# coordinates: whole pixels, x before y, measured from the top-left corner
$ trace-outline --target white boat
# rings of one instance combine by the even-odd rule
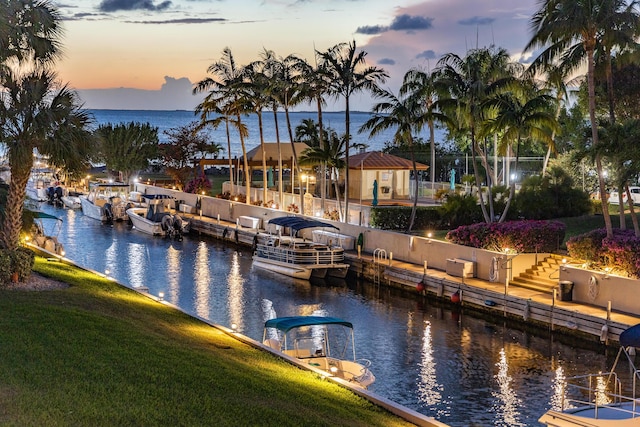
[[[82,207],[81,201],[79,195],[70,195],[68,194],[61,197],[62,202],[64,206],[70,209],[81,209]]]
[[[32,232],[29,234],[28,243],[32,245],[45,250],[60,257],[65,255],[63,244],[59,242],[57,237],[61,229],[62,219],[52,215],[39,211],[34,211],[34,220]],[[51,220],[52,225],[46,228],[44,220]]]
[[[294,237],[288,240],[272,237],[265,243],[256,242],[254,246],[253,265],[257,267],[272,271],[292,277],[302,279],[308,279],[314,277],[322,278],[328,275],[335,277],[344,278],[350,266],[344,262],[344,248],[330,244],[320,244],[302,239],[297,241]],[[270,219],[269,224],[275,224],[276,226],[289,228],[292,235],[303,229],[312,228],[337,228],[331,224],[294,216]]]
[[[89,193],[86,195],[79,196],[80,201],[83,214],[91,218],[105,222],[110,223],[114,221],[127,221],[126,209],[134,206],[134,203],[128,200],[129,190],[129,184],[121,183],[100,183],[98,184],[92,184]]]
[[[176,213],[172,214],[169,205],[175,202],[173,197],[165,195],[146,195],[142,196],[147,200],[147,207],[132,207],[127,210],[127,214],[134,228],[139,231],[156,236],[170,237],[177,240],[181,240],[184,234],[188,233],[189,229],[189,222]]]
[[[567,379],[562,385],[560,392],[559,407],[548,411],[537,421],[549,427],[576,427],[580,426],[601,427],[623,427],[640,425],[640,394],[636,393],[640,373],[633,363],[636,347],[640,347],[640,324],[627,329],[621,334],[619,339],[621,347],[610,372],[584,375]],[[625,377],[632,377],[624,383],[616,371],[619,364],[624,365]]]
[[[311,316],[294,316],[270,319],[265,322],[263,337],[263,343],[267,346],[314,368],[324,371],[331,376],[337,377],[361,387],[366,388],[375,382],[375,375],[369,370],[370,361],[366,359],[356,359],[354,332],[352,323],[335,317]]]

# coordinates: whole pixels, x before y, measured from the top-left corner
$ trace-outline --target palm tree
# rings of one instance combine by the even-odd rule
[[[86,166],[85,161],[88,157],[91,135],[86,129],[90,117],[80,109],[76,94],[67,87],[58,85],[55,73],[46,70],[61,55],[61,18],[57,9],[48,0],[1,0],[0,5],[0,83],[4,90],[0,92],[0,143],[6,147],[11,175],[4,216],[0,233],[0,247],[11,250],[16,249],[19,243],[19,234],[22,227],[22,214],[27,182],[32,168],[34,149],[48,156],[51,164],[64,168],[69,172],[76,172]]]
[[[422,124],[426,124],[429,130],[430,152],[430,167],[431,191],[435,192],[435,173],[436,169],[435,146],[435,122],[446,123],[447,117],[438,110],[437,100],[438,92],[436,82],[436,74],[418,69],[413,69],[405,74],[404,80],[401,89],[401,95],[408,94],[410,97],[415,98],[415,102],[422,106],[422,113],[419,120]]]
[[[337,179],[333,180],[333,176],[338,177],[339,171],[345,167],[345,163],[343,157],[345,153],[346,141],[344,137],[340,137],[331,127],[324,130],[325,136],[325,144],[322,146],[312,146],[302,152],[299,161],[301,166],[313,166],[320,165],[329,169],[329,186],[333,185],[336,196],[336,200],[338,213],[342,221],[342,212],[340,198],[340,193]]]
[[[517,173],[519,158],[520,148],[525,140],[541,142],[551,147],[552,141],[552,132],[558,131],[559,127],[552,109],[555,101],[553,97],[538,89],[531,81],[522,80],[513,86],[511,91],[499,94],[488,100],[487,107],[495,110],[495,116],[483,124],[489,132],[500,132],[499,152],[504,153],[510,150],[513,143],[516,145],[515,154],[514,173]],[[511,203],[515,194],[515,180],[511,180],[509,195],[504,209],[498,222],[504,222]]]
[[[472,163],[476,185],[479,190],[483,181],[480,177],[480,170],[477,157],[479,156],[485,169],[488,195],[485,205],[483,191],[478,192],[481,208],[485,222],[492,223],[495,219],[492,190],[494,184],[488,157],[488,149],[484,138],[480,138],[482,125],[492,115],[486,101],[496,94],[508,89],[517,71],[517,65],[512,63],[505,49],[492,47],[472,50],[464,58],[452,53],[443,56],[438,63],[436,84],[439,92],[438,107],[447,117],[447,124],[454,133],[467,136],[471,145]]]
[[[373,116],[361,126],[360,131],[369,131],[370,136],[374,136],[382,132],[391,128],[397,128],[394,137],[394,142],[398,145],[403,145],[409,147],[414,177],[416,182],[416,187],[411,214],[407,230],[407,234],[411,232],[415,218],[418,198],[418,190],[417,186],[418,180],[417,170],[414,152],[413,134],[420,131],[422,127],[422,113],[423,109],[421,104],[416,102],[416,98],[409,96],[402,96],[398,97],[391,92],[380,88],[374,88],[373,92],[374,96],[382,101],[374,105],[372,110]],[[407,75],[405,75],[405,83],[407,80]]]
[[[380,83],[384,83],[388,75],[383,69],[366,65],[366,52],[357,50],[356,41],[348,43],[341,43],[332,47],[325,52],[316,52],[319,56],[330,77],[330,93],[335,96],[345,98],[345,137],[347,144],[345,151],[345,210],[344,221],[349,222],[349,205],[348,201],[349,193],[349,153],[351,141],[350,124],[350,99],[353,94],[365,91],[371,91]]]
[[[326,143],[323,122],[323,108],[326,104],[325,96],[329,94],[330,84],[331,84],[330,77],[323,62],[317,62],[318,56],[316,52],[316,66],[314,67],[303,60],[298,66],[300,70],[300,78],[302,82],[302,90],[301,97],[311,102],[315,102],[318,116],[318,144],[322,149]],[[321,175],[321,209],[325,211],[327,164],[320,165]]]
[[[65,86],[59,87],[56,82],[56,73],[44,70],[37,70],[25,75],[12,71],[6,71],[2,77],[4,89],[0,94],[0,121],[1,143],[6,147],[10,167],[11,177],[0,237],[0,244],[3,248],[13,250],[18,247],[20,231],[22,227],[22,213],[27,184],[33,163],[34,150],[47,157],[50,164],[72,172],[86,169],[93,139],[88,128],[90,121],[89,115],[80,109],[80,103],[76,94]]]
[[[233,110],[230,107],[230,102],[223,94],[212,91],[205,98],[201,103],[196,106],[195,114],[200,116],[200,122],[194,131],[199,131],[210,125],[214,130],[224,123],[227,143],[228,161],[231,194],[235,194],[233,170],[233,163],[231,147],[230,125],[233,125],[245,138],[248,137],[248,131],[246,125],[242,123],[238,123],[234,118]]]
[[[225,101],[225,111],[234,116],[236,121],[231,122],[237,129],[239,134],[243,156],[246,192],[246,203],[251,204],[251,180],[245,143],[246,132],[243,131],[243,126],[241,117],[246,111],[246,105],[243,91],[244,73],[244,68],[237,66],[230,48],[227,47],[223,50],[221,59],[208,67],[207,72],[213,74],[215,78],[208,77],[198,82],[193,90],[194,95],[206,91],[210,91],[209,95],[205,101],[223,98]],[[204,108],[206,105],[200,105]]]
[[[247,102],[250,107],[257,115],[262,155],[263,181],[263,203],[267,203],[267,191],[268,189],[267,178],[266,151],[264,138],[263,123],[263,118],[262,113],[264,108],[270,105],[271,98],[270,95],[270,84],[269,79],[263,71],[265,63],[257,61],[246,67],[247,82],[245,86],[246,90]]]
[[[530,69],[533,73],[556,65],[567,71],[573,71],[586,62],[587,68],[588,105],[592,142],[593,146],[598,146],[598,125],[596,116],[595,93],[595,53],[600,42],[605,45],[617,39],[609,34],[616,29],[618,24],[625,21],[627,16],[626,2],[622,0],[547,0],[533,16],[531,22],[533,35],[525,50],[544,48],[543,52],[531,64]],[[608,209],[606,184],[603,174],[602,160],[599,151],[595,149],[596,153],[595,162],[598,175],[599,190],[607,236],[613,237],[612,224]],[[633,10],[636,6],[636,2],[632,1],[629,6]],[[631,25],[637,27],[637,21]]]

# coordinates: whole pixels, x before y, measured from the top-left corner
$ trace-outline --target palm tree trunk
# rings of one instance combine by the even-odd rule
[[[319,141],[320,147],[323,151],[325,148],[325,144],[323,132],[322,107],[322,99],[320,95],[316,98],[317,100],[318,119],[319,137]],[[326,179],[326,170],[327,166],[325,160],[321,164],[321,211],[324,212],[325,211],[326,187],[327,184]]]
[[[274,103],[273,107],[274,121],[276,137],[276,141],[278,157],[278,184],[279,204],[279,208],[283,209],[284,200],[283,197],[283,174],[282,155],[280,143],[279,127],[277,115],[277,105]]]
[[[489,218],[484,201],[484,197],[482,192],[482,188],[477,164],[476,153],[476,144],[475,132],[472,126],[471,133],[471,138],[472,142],[471,146],[472,156],[472,162],[476,184],[478,191],[478,196],[483,217],[486,223],[490,223],[493,221]]]
[[[302,181],[301,174],[301,170],[299,167],[298,159],[295,146],[290,118],[289,110],[286,102],[285,104],[285,114],[292,152],[294,165],[292,167],[292,172],[295,167],[297,174],[298,185],[300,189],[300,213],[304,215],[305,214],[304,203],[304,197]]]
[[[0,243],[4,249],[13,250],[18,249],[20,234],[22,227],[22,214],[23,206],[26,194],[26,188],[31,170],[32,164],[27,161],[20,162],[16,161],[10,161],[11,169],[11,176],[5,209],[5,215],[0,234]]]
[[[349,223],[349,158],[350,144],[351,146],[350,135],[350,118],[349,97],[345,95],[345,140],[346,138],[345,147],[345,193],[344,200],[345,198],[344,218],[344,222]]]
[[[588,87],[589,115],[591,124],[592,136],[592,141],[594,146],[598,146],[598,126],[595,112],[596,108],[595,102],[594,53],[594,48],[587,49],[588,65]],[[604,178],[601,158],[601,154],[596,154],[596,168],[598,175],[600,198],[607,237],[612,238],[613,234],[611,218],[610,217],[606,185]]]
[[[248,165],[248,161],[244,138],[243,134],[241,130],[242,123],[241,122],[241,117],[239,113],[237,113],[237,117],[240,139],[243,156],[243,163],[245,179],[246,204],[251,204],[251,174]]]
[[[635,237],[640,237],[640,227],[638,223],[638,220],[636,212],[635,212],[633,200],[628,185],[626,185],[626,192],[629,203],[630,214],[632,221],[632,225],[633,223]]]
[[[266,149],[265,147],[264,136],[262,118],[262,111],[257,112],[258,119],[260,138],[261,147],[262,155],[263,181],[263,205],[266,205],[267,199],[267,176],[266,153]]]
[[[232,157],[230,137],[229,121],[228,117],[225,121],[226,128],[226,132],[228,148],[228,157],[230,181],[231,185],[230,190],[230,194],[234,196],[235,190],[234,185],[233,162]]]
[[[430,146],[431,168],[430,175],[431,183],[432,199],[435,195],[435,174],[436,168],[435,145],[435,133],[434,124],[433,120],[429,119],[428,124],[430,136]]]
[[[408,226],[407,233],[410,233],[414,225],[417,207],[418,197],[418,179],[417,168],[415,158],[413,141],[410,141],[410,153],[414,178],[416,184],[414,194],[414,198]]]

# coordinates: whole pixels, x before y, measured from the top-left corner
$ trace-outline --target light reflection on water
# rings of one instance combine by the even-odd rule
[[[369,359],[377,379],[371,391],[453,426],[538,425],[537,419],[558,400],[557,385],[564,377],[606,370],[613,360],[600,353],[571,347],[552,340],[498,325],[416,299],[414,295],[408,295],[351,279],[312,284],[253,268],[249,251],[236,249],[213,240],[188,235],[181,243],[148,236],[132,230],[125,223],[106,227],[76,211],[56,209],[43,204],[43,210],[64,218],[60,241],[64,244],[67,256],[79,264],[103,273],[108,268],[112,277],[131,286],[146,286],[153,295],[163,292],[166,300],[193,314],[225,326],[237,323],[239,332],[258,340],[262,339],[264,320],[276,316],[323,314],[344,318],[354,323],[358,357]]]

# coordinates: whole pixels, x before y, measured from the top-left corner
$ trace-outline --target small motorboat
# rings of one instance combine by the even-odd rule
[[[97,184],[92,184],[89,193],[86,195],[79,196],[83,214],[91,218],[107,223],[112,223],[116,221],[127,221],[126,209],[135,205],[128,200],[129,188],[129,184],[121,183],[99,183]]]
[[[61,229],[62,219],[44,212],[36,211],[33,214],[33,228],[27,239],[27,243],[36,247],[44,250],[49,253],[57,255],[61,257],[65,255],[63,244],[59,242],[57,237]],[[45,220],[53,225],[45,227]]]
[[[174,203],[174,199],[172,196],[155,194],[142,196],[147,200],[147,207],[130,207],[127,211],[128,217],[132,224],[134,229],[151,235],[167,237],[177,240],[182,240],[184,234],[188,233],[190,222],[176,213],[171,213],[170,204]]]
[[[264,243],[256,242],[253,257],[253,266],[301,279],[308,279],[312,276],[318,278],[323,278],[327,275],[344,279],[350,266],[344,262],[344,249],[330,242],[326,244],[309,241],[304,239],[296,240],[293,235],[300,230],[311,228],[337,228],[331,224],[295,216],[273,218],[269,223],[280,227],[288,227],[292,235],[290,239],[286,241],[280,238],[271,237]]]
[[[539,422],[549,427],[576,427],[581,426],[604,427],[617,427],[636,426],[640,425],[640,396],[637,392],[638,382],[640,378],[640,372],[634,365],[635,349],[640,346],[640,324],[629,328],[621,333],[619,339],[621,346],[610,372],[584,375],[568,378],[560,384],[559,391],[558,407],[551,409],[539,418]],[[622,371],[627,383],[622,380]],[[616,371],[618,367],[620,372]]]
[[[263,343],[272,349],[285,355],[292,357],[305,364],[317,369],[324,371],[330,376],[337,377],[363,388],[366,388],[375,382],[375,377],[369,368],[371,362],[366,359],[356,359],[355,342],[352,323],[335,317],[313,316],[295,316],[269,319],[265,323],[263,337]]]

